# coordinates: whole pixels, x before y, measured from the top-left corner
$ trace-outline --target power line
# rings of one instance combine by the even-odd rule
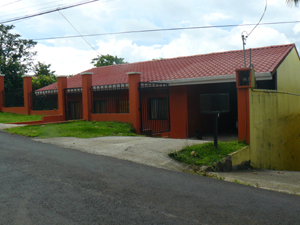
[[[79,3],[74,4],[63,7],[50,10],[38,13],[25,16],[15,18],[2,21],[0,21],[1,24],[12,22],[25,19],[34,17],[50,13],[60,10],[62,10],[75,7],[82,5],[87,4],[98,1],[100,0],[89,0],[91,1],[86,1]]]
[[[248,38],[251,34],[259,24],[263,18],[267,9],[267,0],[266,1],[265,8],[263,13],[259,21],[256,25],[247,36]]]
[[[58,11],[62,16],[73,28],[83,39],[93,50],[97,52],[97,54],[101,55],[91,44],[87,41],[75,27],[75,26],[61,13],[59,9]]]
[[[12,2],[2,5],[0,5],[0,7],[6,6],[14,3],[20,2],[22,0],[18,0],[13,2]]]
[[[100,36],[112,35],[127,34],[139,33],[156,32],[169,31],[186,30],[201,29],[220,28],[230,27],[247,26],[252,26],[257,24],[236,24],[234,25],[226,25],[206,26],[193,27],[175,28],[156,29],[146,30],[129,31],[117,32],[108,33],[92,34],[81,35],[65,36],[56,37],[38,38],[33,38],[32,40],[38,41],[43,40],[64,39],[71,38],[85,37]],[[300,21],[288,21],[284,22],[277,22],[261,23],[258,25],[272,25],[285,24],[300,23]]]

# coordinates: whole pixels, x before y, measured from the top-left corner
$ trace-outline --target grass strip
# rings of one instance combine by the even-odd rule
[[[135,132],[133,127],[129,123],[111,122],[101,122],[79,121],[72,122],[55,124],[37,125],[18,127],[7,129],[5,130],[11,133],[31,137],[49,138],[54,137],[70,137],[87,138],[107,136],[139,136]]]
[[[243,148],[243,147],[247,146],[245,143],[236,141],[232,141],[228,142],[218,142],[218,149],[215,149],[214,144],[213,142],[210,142],[198,145],[188,146],[178,152],[170,153],[169,156],[181,162],[183,162],[190,165],[198,165],[213,166],[214,163],[221,160],[223,158],[227,156],[228,154],[236,151]]]
[[[14,123],[19,122],[34,121],[41,120],[43,116],[41,115],[26,115],[10,113],[4,112],[6,113],[0,112],[0,123]]]

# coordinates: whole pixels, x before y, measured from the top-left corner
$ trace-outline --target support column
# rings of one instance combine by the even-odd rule
[[[30,75],[24,75],[22,76],[23,80],[23,85],[24,101],[24,106],[26,114],[28,115],[30,114],[31,102],[30,94],[32,91],[32,76]]]
[[[93,72],[83,72],[85,73],[81,73],[82,81],[82,99],[83,115],[83,119],[87,121],[91,120],[90,119],[91,111],[91,94],[92,82],[92,78]]]
[[[238,135],[239,141],[246,140],[246,144],[250,144],[250,110],[249,93],[249,89],[255,87],[255,73],[253,69],[249,68],[242,68],[240,69],[236,69],[236,85],[237,89],[238,107]]]
[[[246,140],[246,144],[250,144],[250,124],[249,105],[249,89],[239,89],[237,90],[238,106],[238,137],[239,141]]]
[[[140,77],[142,73],[138,72],[128,72],[127,75],[128,75],[129,87],[129,101],[130,119],[130,123],[132,124],[135,129],[137,134],[140,134],[141,132],[141,128],[140,109],[140,100],[139,87]]]
[[[58,95],[58,111],[60,115],[66,116],[65,101],[65,89],[67,89],[67,76],[59,76],[57,77]]]
[[[4,84],[4,79],[5,75],[4,74],[0,74],[0,112],[2,112],[3,102],[3,98]]]

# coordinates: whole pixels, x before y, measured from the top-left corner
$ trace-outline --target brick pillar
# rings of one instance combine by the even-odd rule
[[[24,101],[24,107],[27,115],[31,114],[30,113],[31,107],[31,99],[30,94],[32,91],[32,76],[30,75],[24,75],[22,76],[23,80],[23,85]]]
[[[4,79],[5,75],[4,74],[0,74],[0,112],[2,112],[3,100],[3,96],[2,94],[4,90]]]
[[[236,69],[236,85],[237,89],[238,107],[238,135],[239,141],[245,140],[247,144],[250,144],[250,108],[249,93],[249,89],[255,87],[255,73],[253,69],[249,68],[242,68],[240,69]]]
[[[92,78],[93,72],[83,72],[85,73],[81,73],[82,81],[82,99],[83,115],[83,119],[87,121],[91,120],[90,119],[91,111],[91,94],[92,82]]]
[[[67,76],[58,76],[57,78],[58,94],[58,111],[60,115],[66,116],[65,107],[65,89],[67,89]]]
[[[140,77],[142,73],[138,72],[129,72],[128,74],[127,72],[129,84],[129,102],[130,118],[130,122],[133,126],[135,129],[137,134],[139,134],[141,133],[141,129],[140,110],[140,100],[139,87]]]

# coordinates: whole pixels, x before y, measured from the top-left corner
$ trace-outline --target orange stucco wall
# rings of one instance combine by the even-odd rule
[[[171,138],[177,138],[182,139],[187,138],[188,134],[188,113],[187,92],[187,86],[177,86],[173,87],[170,87],[169,91],[170,107],[170,113],[171,131],[169,132],[164,133],[160,136],[168,136]]]
[[[26,108],[24,107],[2,107],[2,112],[6,112],[20,114],[25,114],[27,115],[28,113]]]
[[[125,122],[129,122],[130,120],[130,116],[129,112],[128,114],[110,113],[112,114],[91,114],[90,117],[91,121],[112,121]]]
[[[47,115],[51,116],[60,115],[58,110],[30,110],[30,114],[33,115]]]
[[[15,124],[25,124],[30,125],[43,124],[59,122],[64,122],[65,120],[65,116],[61,115],[57,115],[55,116],[45,116],[41,119],[43,120],[37,121],[32,121],[22,122],[12,123]]]

